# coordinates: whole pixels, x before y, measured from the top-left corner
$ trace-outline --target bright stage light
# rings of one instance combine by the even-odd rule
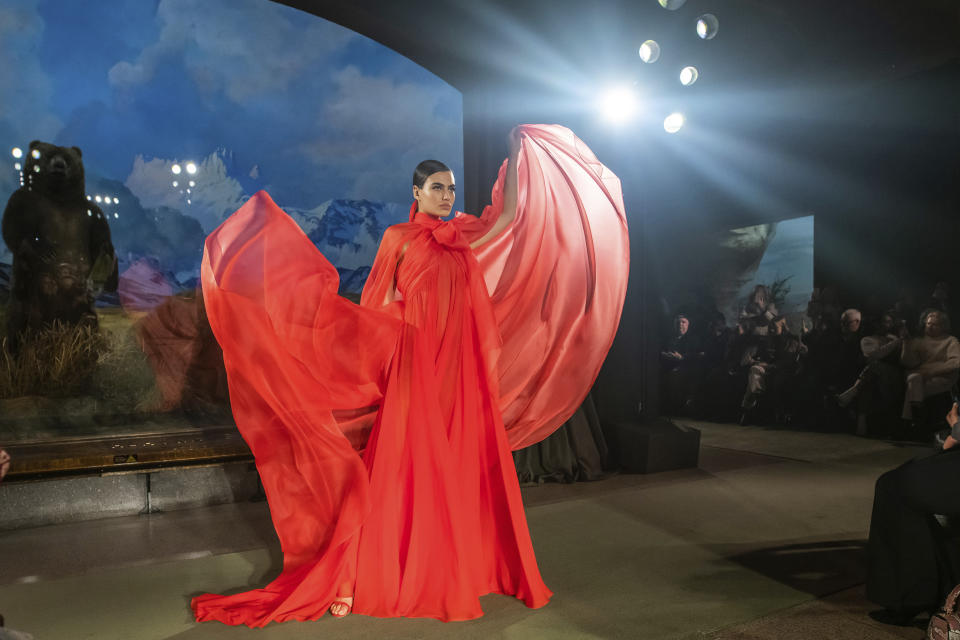
[[[13,157],[18,159],[23,157],[23,153],[22,149],[18,147],[14,147],[11,152]]]
[[[113,200],[114,204],[118,205],[120,202],[118,198],[116,197],[114,197]]]
[[[659,59],[661,51],[659,44],[653,40],[646,40],[639,49],[639,55],[642,61],[646,63],[654,63]]]
[[[187,173],[191,175],[196,174],[197,170],[197,166],[192,162],[188,162],[190,163],[187,163],[186,168]]]
[[[23,168],[22,167],[21,163],[18,162],[14,164],[14,166],[15,170],[19,171]]]
[[[40,159],[41,155],[40,151],[36,149],[35,149],[31,151],[31,155],[33,159],[38,160],[36,159]]]
[[[665,131],[672,134],[677,132],[685,125],[685,117],[680,113],[676,112],[669,115],[665,118],[663,126]]]
[[[173,182],[172,180],[172,186],[175,188],[177,188],[179,185],[178,181],[174,180]]]
[[[689,86],[696,82],[699,76],[698,70],[693,66],[687,66],[682,69],[679,76],[681,84],[685,86]]]
[[[717,34],[719,27],[719,22],[715,15],[707,13],[703,15],[697,20],[696,27],[697,35],[702,39],[706,40],[713,39]]]
[[[680,8],[685,4],[686,0],[659,0],[660,6],[668,10],[674,11]]]
[[[180,165],[178,164],[173,164],[171,168],[171,170],[174,175],[178,175],[180,174],[182,170]]]
[[[98,203],[102,203],[102,199],[100,195],[96,195],[95,197],[95,201]]]
[[[196,185],[195,181],[191,180],[190,180],[188,184],[188,186],[192,188],[196,186]]]
[[[634,114],[637,109],[637,100],[635,92],[630,87],[620,87],[610,89],[603,93],[598,103],[598,107],[605,120],[616,123],[621,123],[630,119]]]

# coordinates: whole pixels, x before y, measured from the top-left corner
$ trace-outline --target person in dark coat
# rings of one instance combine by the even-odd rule
[[[921,612],[935,611],[942,605],[945,597],[960,581],[960,550],[948,529],[941,525],[936,516],[945,516],[952,519],[960,517],[960,433],[957,404],[954,404],[946,419],[952,430],[940,452],[913,460],[880,476],[876,483],[868,546],[867,598],[884,608],[869,614],[875,619],[892,624],[907,625]]]

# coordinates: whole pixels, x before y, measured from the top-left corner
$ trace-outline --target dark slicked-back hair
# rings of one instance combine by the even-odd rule
[[[436,160],[424,160],[417,165],[413,174],[413,185],[419,188],[423,188],[426,180],[430,175],[440,172],[448,172],[451,170],[443,163]]]

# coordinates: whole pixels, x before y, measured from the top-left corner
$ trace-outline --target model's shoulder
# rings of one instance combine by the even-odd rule
[[[416,223],[410,222],[405,222],[392,225],[386,228],[384,234],[384,238],[401,236],[416,231],[422,227]]]

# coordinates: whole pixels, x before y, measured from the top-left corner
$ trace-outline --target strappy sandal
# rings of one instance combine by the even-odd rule
[[[352,611],[353,597],[337,597],[329,608],[330,615],[337,618],[345,617]]]

